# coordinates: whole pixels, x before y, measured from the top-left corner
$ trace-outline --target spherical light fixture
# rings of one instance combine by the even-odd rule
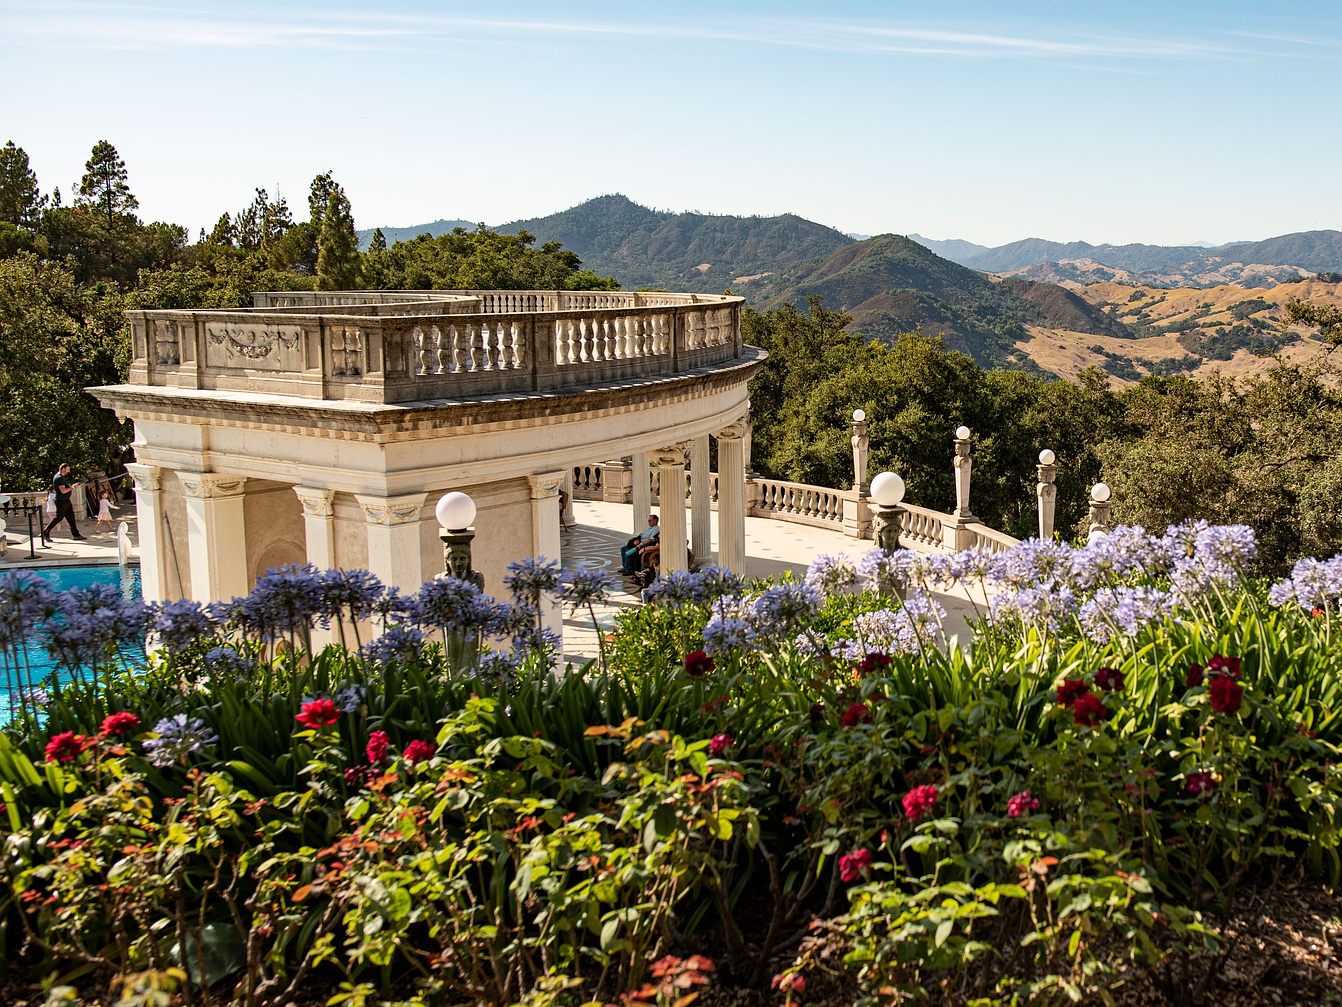
[[[469,528],[474,521],[477,511],[476,504],[470,496],[463,492],[453,491],[443,495],[436,504],[435,513],[440,526],[450,531],[461,531]]]
[[[1039,454],[1038,459],[1040,464],[1045,465],[1053,465],[1056,460],[1056,455],[1051,449],[1044,449]]]
[[[865,411],[859,408],[853,411],[852,418],[854,422],[861,422],[865,421],[866,417]]]
[[[956,428],[955,435],[958,440],[968,440],[971,435],[971,430],[966,426],[962,425]]]
[[[896,473],[886,471],[876,475],[871,482],[870,496],[879,505],[885,507],[894,507],[899,505],[904,498],[905,490],[904,480]]]
[[[1095,484],[1092,488],[1090,496],[1092,500],[1098,503],[1108,502],[1112,494],[1110,489],[1103,481]]]

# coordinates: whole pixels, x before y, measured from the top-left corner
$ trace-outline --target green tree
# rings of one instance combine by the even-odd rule
[[[115,228],[118,217],[131,214],[139,205],[128,184],[128,172],[125,164],[114,146],[106,140],[100,140],[93,148],[78,189],[79,203],[98,208],[105,217],[109,231]]]
[[[225,212],[220,217],[205,241],[211,244],[226,246],[232,246],[237,244],[237,229],[229,213]]]
[[[373,253],[384,252],[387,248],[387,244],[385,236],[380,228],[376,228],[371,235],[368,250],[368,252]]]
[[[28,156],[24,150],[9,140],[0,151],[0,222],[6,222],[16,227],[33,228],[38,222],[43,204],[35,174],[31,169]]]
[[[1332,344],[1342,344],[1342,307],[1335,305],[1326,305],[1297,301],[1292,301],[1287,304],[1288,316],[1291,321],[1317,327],[1324,338]]]
[[[319,289],[333,290],[352,289],[358,286],[360,260],[356,232],[349,202],[341,186],[332,183],[318,236],[317,283]]]

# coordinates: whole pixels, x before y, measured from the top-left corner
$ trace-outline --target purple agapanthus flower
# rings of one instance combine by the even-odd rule
[[[424,644],[424,634],[417,628],[401,625],[393,625],[373,640],[365,644],[362,649],[363,653],[368,660],[378,663],[388,664],[411,657],[418,653]]]
[[[921,575],[921,560],[917,554],[907,549],[889,551],[877,548],[866,553],[858,563],[858,574],[866,588],[875,592],[888,594],[903,591],[917,583]]]
[[[471,581],[442,575],[424,584],[415,599],[413,607],[414,619],[421,627],[441,630],[446,633],[462,632],[474,633],[486,630],[495,623],[497,606]]]
[[[154,611],[149,628],[169,651],[179,651],[211,639],[217,631],[218,627],[204,606],[193,600],[184,599],[160,604]]]
[[[1269,591],[1269,602],[1278,608],[1293,603],[1308,611],[1319,610],[1330,611],[1336,608],[1342,596],[1342,554],[1331,558],[1322,560],[1311,558],[1301,559],[1295,563],[1289,577],[1272,585]]]
[[[808,624],[818,612],[821,604],[821,596],[815,588],[805,583],[787,582],[770,587],[755,600],[751,610],[751,621],[756,634],[776,638],[784,638]]]
[[[845,553],[819,555],[810,563],[804,578],[804,583],[822,596],[848,592],[858,584],[859,577],[857,567],[851,557]]]
[[[614,577],[603,568],[564,571],[559,582],[559,594],[562,602],[570,606],[574,612],[589,605],[601,604],[607,600],[616,583]]]
[[[513,594],[514,598],[534,606],[539,606],[542,595],[556,591],[561,573],[560,565],[556,562],[540,557],[530,557],[509,564],[503,582],[506,588]]]
[[[368,618],[384,595],[385,588],[380,579],[369,571],[360,569],[332,569],[320,574],[320,589],[319,615],[326,626],[333,619],[359,621]]]
[[[184,760],[187,756],[219,741],[218,736],[199,718],[189,718],[184,712],[171,717],[162,719],[154,726],[154,732],[158,737],[145,741],[144,746],[150,762],[157,767],[166,768]]]
[[[1167,617],[1174,610],[1170,595],[1156,588],[1144,585],[1134,586],[1122,585],[1114,588],[1104,588],[1096,592],[1079,610],[1079,620],[1086,635],[1097,643],[1108,643],[1116,637],[1134,637],[1146,627]]]

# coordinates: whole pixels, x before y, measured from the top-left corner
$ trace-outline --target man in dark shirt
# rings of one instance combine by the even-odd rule
[[[70,465],[62,464],[52,482],[51,489],[55,495],[56,515],[45,528],[42,535],[44,541],[50,538],[53,529],[60,521],[65,520],[70,528],[72,539],[81,540],[85,538],[78,530],[73,505],[73,481],[70,476]]]

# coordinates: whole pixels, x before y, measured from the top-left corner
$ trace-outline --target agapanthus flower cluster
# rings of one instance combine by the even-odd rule
[[[990,621],[996,625],[1019,623],[1050,630],[1057,630],[1069,619],[1076,615],[1080,606],[1078,597],[1068,585],[1024,586],[1001,589],[990,598],[988,613]]]
[[[218,737],[201,718],[191,718],[182,712],[174,716],[162,719],[155,726],[153,730],[157,737],[144,741],[143,746],[151,763],[159,768],[166,768],[183,761],[190,755],[199,751],[204,747],[218,743]]]
[[[922,566],[920,557],[909,549],[899,549],[892,551],[877,548],[866,553],[858,563],[858,574],[867,589],[879,594],[894,594],[902,592],[920,583],[922,578]]]
[[[1084,590],[1117,584],[1137,576],[1159,577],[1169,570],[1170,562],[1168,552],[1160,540],[1139,526],[1120,525],[1100,536],[1094,538],[1081,548],[1073,551],[1070,578],[1075,587]]]
[[[60,597],[57,609],[48,612],[48,620],[45,624],[46,649],[55,660],[69,668],[91,666],[115,653],[123,645],[141,642],[145,631],[149,610],[142,602],[124,599],[119,589],[109,584],[68,590]]]
[[[554,592],[558,588],[561,572],[560,563],[541,557],[530,557],[509,564],[503,580],[504,585],[517,600],[533,607],[538,607],[543,595]]]
[[[967,586],[982,586],[989,580],[996,558],[995,554],[984,548],[978,546],[949,554],[941,554],[925,558],[923,568],[926,580],[949,586],[958,582]]]
[[[222,645],[210,649],[204,656],[204,662],[207,668],[216,676],[220,675],[231,674],[241,675],[250,673],[255,667],[255,663],[251,658],[229,645]]]
[[[0,576],[0,648],[7,648],[22,643],[26,634],[38,623],[50,618],[59,608],[59,597],[40,576],[25,570],[16,570]]]
[[[310,564],[287,564],[268,571],[257,580],[253,591],[245,597],[233,599],[232,603],[213,609],[216,617],[223,615],[243,631],[260,639],[273,640],[302,634],[311,628],[324,612],[325,582],[323,573]]]
[[[859,574],[857,566],[847,554],[823,554],[815,558],[809,566],[803,582],[823,596],[848,592],[858,586]]]
[[[332,698],[337,708],[341,713],[350,714],[357,712],[365,702],[367,689],[362,685],[355,682],[338,687],[334,692]]]
[[[562,602],[568,605],[575,612],[590,605],[600,604],[606,601],[616,584],[614,577],[603,568],[592,568],[588,569],[564,571],[559,582],[559,596]]]
[[[1019,589],[1044,587],[1069,582],[1072,572],[1073,558],[1071,550],[1065,545],[1050,540],[1028,539],[1009,549],[992,557],[989,564],[989,578],[993,583]]]
[[[476,584],[468,580],[441,575],[423,584],[410,607],[410,617],[422,628],[442,631],[446,634],[464,633],[470,635],[481,633],[492,635],[509,631],[507,621],[509,614],[506,606],[502,606],[484,594]]]
[[[363,645],[362,652],[367,659],[372,662],[386,664],[411,657],[419,652],[424,643],[424,635],[418,628],[401,625],[393,625],[373,640]]]
[[[1210,591],[1234,586],[1257,558],[1256,536],[1250,527],[1243,525],[1212,526],[1203,520],[1170,527],[1162,541],[1172,566],[1171,579],[1175,590],[1186,599],[1191,601]]]
[[[1082,629],[1090,639],[1105,645],[1118,636],[1134,637],[1145,628],[1169,616],[1173,611],[1173,601],[1169,594],[1154,587],[1143,585],[1132,586],[1121,585],[1117,587],[1100,589],[1079,609],[1079,619]]]
[[[853,663],[860,661],[869,652],[876,651],[888,654],[912,655],[922,652],[924,648],[936,645],[942,638],[941,626],[945,618],[945,611],[928,595],[916,594],[908,597],[900,607],[895,609],[882,609],[858,614],[853,620],[854,637],[837,641],[834,648],[837,655]]]
[[[1269,602],[1279,608],[1294,603],[1308,612],[1317,610],[1331,612],[1337,609],[1342,598],[1342,554],[1323,560],[1310,558],[1302,559],[1295,563],[1289,577],[1272,585],[1269,591]]]
[[[328,625],[332,619],[356,622],[369,618],[387,590],[380,579],[369,571],[360,569],[333,569],[324,572],[321,577],[318,615],[323,625]]]
[[[154,611],[150,620],[149,629],[162,645],[173,651],[179,651],[212,639],[220,628],[203,605],[195,601],[184,599],[160,604]]]

